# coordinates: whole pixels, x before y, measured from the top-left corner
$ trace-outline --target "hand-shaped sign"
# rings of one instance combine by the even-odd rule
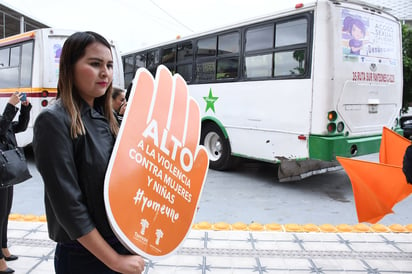
[[[187,235],[192,224],[208,167],[208,157],[205,148],[199,145],[200,129],[200,114],[198,105],[189,95],[185,80],[178,74],[173,76],[165,66],[158,66],[155,81],[147,69],[139,69],[136,73],[126,112],[116,142],[105,179],[104,194],[106,210],[113,230],[122,243],[132,251],[148,258],[158,258],[170,254],[181,244]]]

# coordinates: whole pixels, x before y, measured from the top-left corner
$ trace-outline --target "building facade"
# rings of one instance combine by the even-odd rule
[[[17,34],[28,31],[40,28],[47,28],[50,27],[20,12],[5,4],[0,1],[0,39]]]

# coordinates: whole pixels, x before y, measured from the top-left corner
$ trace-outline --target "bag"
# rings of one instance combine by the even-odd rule
[[[23,182],[32,177],[29,171],[25,156],[22,148],[15,147],[17,148],[11,149],[6,151],[0,150],[0,187],[4,188]]]

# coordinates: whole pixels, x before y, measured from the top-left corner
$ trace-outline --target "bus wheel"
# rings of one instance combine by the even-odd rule
[[[232,163],[231,151],[229,141],[227,138],[225,138],[220,128],[216,124],[212,123],[208,123],[202,128],[201,135],[200,143],[206,148],[209,158],[209,168],[217,170],[226,170],[230,168]]]

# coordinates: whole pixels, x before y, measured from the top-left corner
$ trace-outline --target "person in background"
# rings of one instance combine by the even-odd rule
[[[57,242],[55,253],[55,270],[57,274],[79,273],[141,273],[144,269],[144,259],[140,256],[131,254],[116,238],[109,223],[104,204],[104,179],[116,137],[120,128],[112,110],[111,99],[113,70],[113,61],[110,44],[99,33],[89,32],[77,32],[68,37],[63,46],[60,61],[57,100],[37,116],[34,127],[33,148],[36,166],[43,179],[45,188],[45,205],[49,236],[53,240]]]
[[[412,145],[409,145],[406,149],[405,153],[404,154],[402,170],[405,176],[406,180],[408,184],[412,184]]]
[[[127,104],[127,101],[125,97],[125,90],[115,87],[113,87],[112,96],[112,105],[114,114],[120,125],[122,121],[126,108]]]
[[[19,92],[15,92],[10,97],[2,115],[0,118],[0,150],[9,150],[10,148],[17,147],[17,143],[15,134],[26,130],[30,119],[30,111],[32,106],[28,100]],[[8,220],[12,205],[14,186],[8,186],[10,187],[0,188],[0,241],[1,245],[0,260],[0,274],[11,273],[15,271],[8,267],[6,262],[9,261],[18,260],[17,256],[11,254],[8,248],[7,241],[7,234]],[[13,120],[19,110],[17,104],[21,102],[20,114],[17,121],[13,121]]]

